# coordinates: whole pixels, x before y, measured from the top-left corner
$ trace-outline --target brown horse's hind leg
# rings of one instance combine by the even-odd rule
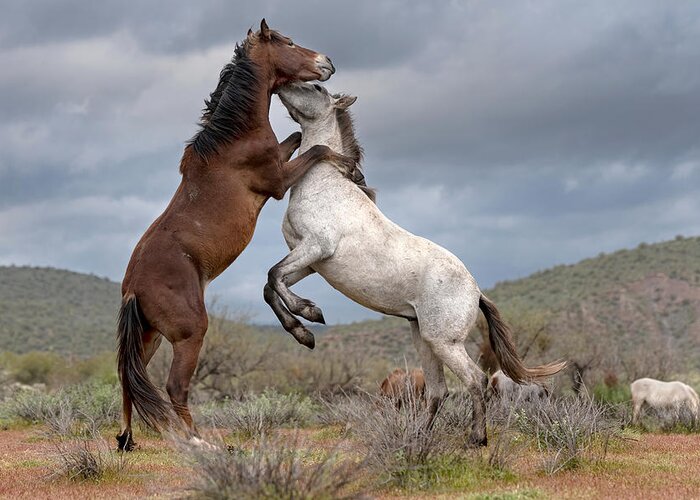
[[[173,359],[167,383],[166,388],[174,409],[185,425],[188,432],[193,435],[197,436],[198,434],[188,407],[188,397],[191,379],[196,368],[199,354],[203,343],[204,335],[204,330],[186,339],[173,343]]]
[[[136,444],[133,439],[132,426],[132,421],[133,407],[132,402],[125,389],[123,389],[122,397],[123,401],[123,419],[124,429],[116,438],[118,442],[118,450],[125,451],[132,451]],[[143,333],[144,365],[147,366],[159,347],[163,337],[154,329],[149,329]]]

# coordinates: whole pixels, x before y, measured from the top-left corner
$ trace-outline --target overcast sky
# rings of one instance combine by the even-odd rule
[[[365,172],[369,184],[377,187],[379,207],[399,224],[446,247],[462,259],[483,288],[548,267],[647,242],[700,233],[700,3],[679,1],[422,1],[410,6],[401,1],[168,1],[4,1],[0,33],[0,265],[45,265],[98,274],[119,281],[139,236],[168,203],[180,180],[178,165],[184,142],[194,134],[204,99],[216,85],[219,72],[247,31],[265,16],[270,26],[331,57],[338,71],[327,84],[332,91],[346,91],[360,97],[353,107],[358,133],[366,152]],[[259,323],[275,321],[260,297],[268,268],[286,254],[279,226],[287,203],[271,200],[262,212],[253,241],[240,258],[208,289],[228,305],[253,313]],[[344,298],[317,277],[296,288],[318,302],[330,324],[377,316]],[[270,119],[280,139],[296,129],[275,97]]]

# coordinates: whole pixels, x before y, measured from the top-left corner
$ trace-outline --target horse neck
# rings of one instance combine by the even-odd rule
[[[327,118],[310,123],[305,124],[302,128],[302,141],[299,150],[299,154],[303,153],[315,145],[326,145],[334,151],[339,153],[344,154],[341,131],[337,120],[333,113]]]

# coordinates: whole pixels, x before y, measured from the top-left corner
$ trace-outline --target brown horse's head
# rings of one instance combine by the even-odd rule
[[[248,41],[255,45],[258,56],[265,59],[266,65],[273,71],[271,76],[274,80],[272,87],[273,91],[287,83],[295,81],[328,80],[335,71],[333,64],[327,56],[306,48],[296,45],[291,39],[275,30],[271,30],[263,18],[258,32],[248,31]]]

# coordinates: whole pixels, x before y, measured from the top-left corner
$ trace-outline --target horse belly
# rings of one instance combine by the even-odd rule
[[[347,297],[359,304],[380,313],[405,317],[414,317],[415,313],[411,298],[417,285],[416,273],[405,269],[395,263],[388,263],[386,259],[374,259],[369,255],[350,256],[340,247],[333,256],[314,265],[313,268],[334,288],[342,293]]]

